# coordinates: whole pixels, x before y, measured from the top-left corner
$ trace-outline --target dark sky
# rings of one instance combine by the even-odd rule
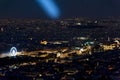
[[[120,0],[54,0],[58,6],[60,10],[61,13],[61,17],[82,17],[80,16],[89,17],[99,17],[116,16],[120,16]],[[47,16],[40,6],[39,7],[35,0],[0,0],[0,18],[3,17],[3,18],[6,17],[19,17],[17,18],[25,17],[38,18],[42,18]]]

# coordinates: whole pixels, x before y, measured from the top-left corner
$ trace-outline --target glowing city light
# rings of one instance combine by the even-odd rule
[[[10,55],[12,56],[16,56],[17,55],[17,51],[16,47],[12,47],[10,50]]]
[[[60,16],[60,12],[58,8],[55,4],[53,0],[36,0],[38,4],[42,7],[48,16],[55,19],[59,17]]]

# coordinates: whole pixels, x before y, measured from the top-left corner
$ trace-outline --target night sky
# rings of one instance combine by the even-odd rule
[[[61,13],[60,18],[69,17],[99,17],[116,16],[120,16],[120,0],[54,0],[57,5],[58,6]],[[43,18],[47,17],[47,16],[42,8],[37,4],[36,0],[0,0],[0,18],[9,17],[15,17],[20,18],[24,17],[37,18]]]

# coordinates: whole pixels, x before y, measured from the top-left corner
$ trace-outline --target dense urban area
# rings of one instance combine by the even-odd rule
[[[108,17],[110,18],[73,18],[67,19],[53,20],[31,19],[0,19],[0,80],[120,80],[120,18]],[[11,47],[16,47],[17,51],[15,56],[11,56],[11,55],[10,51]]]

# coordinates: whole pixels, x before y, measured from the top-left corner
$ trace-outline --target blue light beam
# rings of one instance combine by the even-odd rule
[[[39,5],[40,6],[41,6],[49,17],[54,19],[59,18],[60,14],[60,12],[57,6],[56,4],[55,6],[55,2],[52,0],[36,0]]]

